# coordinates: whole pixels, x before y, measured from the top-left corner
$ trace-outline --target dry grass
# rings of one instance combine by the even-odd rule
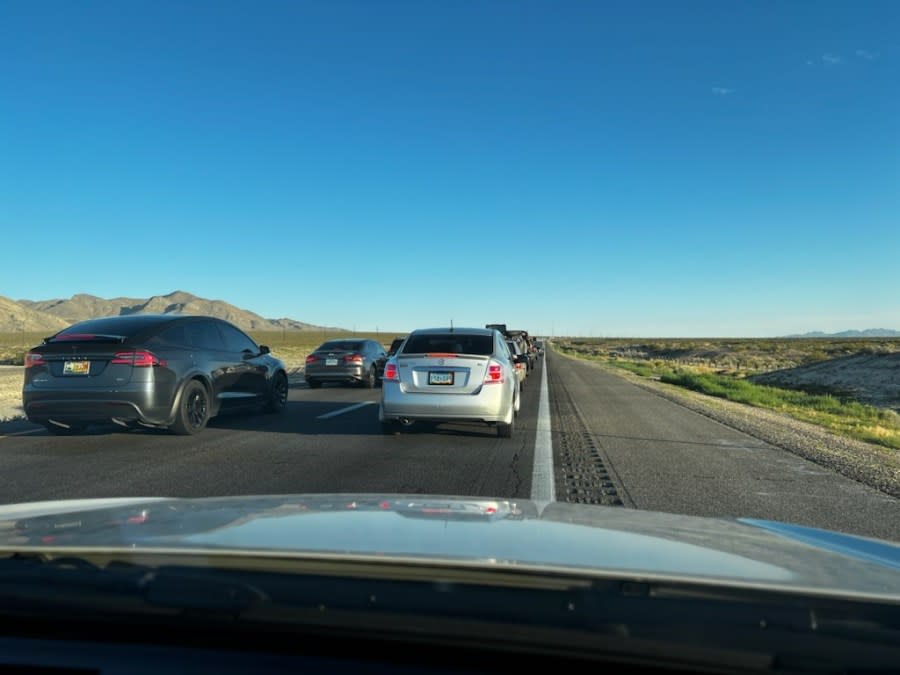
[[[48,332],[18,332],[14,333],[0,333],[0,365],[23,365],[24,354],[27,349],[39,344],[43,338],[47,336]]]
[[[21,367],[5,366],[0,366],[0,421],[2,421],[16,417],[21,416],[22,412],[21,403],[21,397],[23,382],[23,370]]]
[[[283,360],[289,369],[295,369],[305,365],[305,358],[321,344],[327,340],[337,338],[363,338],[376,340],[387,349],[394,337],[404,333],[384,332],[375,333],[327,332],[286,332],[251,332],[250,334],[257,343],[269,346],[273,355]]]
[[[718,373],[744,376],[807,365],[840,357],[863,353],[873,354],[900,352],[900,338],[745,338],[723,339],[679,338],[567,338],[555,340],[557,345],[581,356],[589,356],[611,361],[643,362],[658,361],[671,366],[689,366],[693,368],[704,368]]]

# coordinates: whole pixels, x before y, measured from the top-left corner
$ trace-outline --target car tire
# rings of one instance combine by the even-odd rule
[[[288,393],[288,379],[285,373],[279,371],[274,378],[269,399],[264,409],[268,413],[279,413],[284,411],[287,407]]]
[[[319,388],[323,385],[320,381],[314,380],[307,380],[307,384],[309,388],[314,389]]]
[[[44,425],[48,432],[54,435],[63,436],[77,435],[85,431],[88,425],[84,424],[73,424],[66,427],[59,426],[51,423],[48,423]]]
[[[199,380],[191,380],[185,386],[182,392],[177,409],[175,421],[168,429],[176,435],[192,435],[200,432],[205,428],[210,418],[210,404],[209,395],[205,386]]]
[[[362,386],[367,389],[374,389],[377,379],[376,370],[374,364],[368,371],[366,375],[361,382]]]
[[[511,438],[514,430],[516,413],[513,404],[510,408],[514,408],[510,412],[509,419],[509,423],[501,422],[503,421],[497,423],[497,435],[501,438]]]

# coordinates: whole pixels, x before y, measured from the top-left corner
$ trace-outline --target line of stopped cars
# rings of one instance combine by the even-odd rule
[[[527,376],[537,365],[543,346],[535,343],[526,331],[509,331],[504,324],[488,324],[483,328],[432,328],[415,330],[405,337],[386,362],[383,375],[379,419],[384,433],[395,434],[414,424],[450,422],[483,423],[496,427],[498,436],[507,438],[512,436]]]
[[[257,410],[276,413],[287,408],[289,382],[284,362],[233,324],[216,317],[142,314],[108,317],[79,322],[47,338],[26,353],[22,399],[26,417],[55,434],[77,434],[93,424],[112,422],[126,428],[162,428],[183,436],[198,433],[217,415],[233,411]],[[349,383],[371,389],[381,384],[379,419],[385,432],[395,433],[418,422],[475,422],[495,426],[500,437],[511,437],[526,381],[543,352],[543,344],[521,330],[508,330],[503,324],[489,324],[482,328],[423,328],[395,338],[388,349],[373,339],[343,338],[325,341],[306,358],[304,378],[311,389],[326,383]]]

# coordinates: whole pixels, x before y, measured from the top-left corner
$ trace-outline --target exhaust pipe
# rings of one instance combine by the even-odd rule
[[[413,421],[408,418],[400,418],[399,421],[402,425],[408,427],[412,425]]]

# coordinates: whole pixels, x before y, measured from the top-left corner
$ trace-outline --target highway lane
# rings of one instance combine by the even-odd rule
[[[551,471],[557,499],[597,503],[702,516],[738,516],[781,520],[900,541],[900,502],[680,406],[588,364],[550,353],[546,365],[551,432],[537,434],[541,368],[529,377],[513,439],[498,439],[494,429],[475,425],[444,425],[415,429],[396,436],[383,436],[376,416],[379,391],[329,385],[315,391],[302,386],[291,388],[287,413],[280,416],[246,414],[217,418],[200,436],[178,437],[155,430],[126,431],[110,425],[75,437],[57,437],[25,422],[0,425],[0,503],[53,499],[124,496],[168,496],[181,497],[316,492],[399,492],[531,498],[536,437],[552,439],[552,465],[538,463]]]
[[[566,466],[559,455],[568,435],[575,439],[573,454],[577,457],[589,445],[607,473],[622,503],[628,507],[702,516],[726,516],[772,519],[900,541],[900,501],[686,408],[589,363],[550,352],[547,367],[550,378],[550,392],[558,407],[553,420],[555,431],[557,498],[566,498]]]
[[[54,499],[124,496],[168,496],[181,497],[316,492],[380,492],[443,493],[480,496],[529,497],[538,390],[527,385],[513,439],[499,439],[494,428],[483,425],[445,425],[416,428],[395,436],[383,436],[376,414],[380,390],[329,385],[313,390],[303,385],[290,389],[288,410],[282,415],[239,415],[216,417],[200,435],[182,438],[159,430],[128,431],[115,426],[91,428],[86,434],[68,437],[52,435],[42,428],[24,422],[0,425],[0,503]]]

